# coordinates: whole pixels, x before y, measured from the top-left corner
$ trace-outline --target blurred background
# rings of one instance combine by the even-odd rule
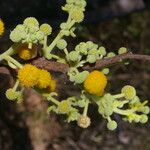
[[[49,116],[46,113],[47,104],[42,99],[36,92],[30,89],[26,89],[24,102],[20,104],[16,104],[7,100],[5,97],[5,93],[6,89],[12,86],[14,81],[15,72],[5,65],[0,64],[0,150],[138,150],[150,150],[150,138],[149,134],[150,126],[150,122],[144,125],[138,124],[130,124],[122,121],[120,117],[116,115],[113,116],[119,125],[118,129],[113,132],[107,130],[105,120],[97,113],[97,109],[94,105],[90,107],[89,114],[92,119],[92,125],[87,129],[81,129],[74,123],[68,124],[64,122],[62,116],[56,116],[53,114]],[[150,55],[150,0],[87,0],[87,8],[85,14],[85,19],[83,23],[77,26],[76,34],[78,35],[75,39],[67,38],[68,44],[72,48],[78,43],[82,41],[86,41],[90,40],[106,47],[107,51],[113,51],[117,53],[118,49],[123,46],[127,47],[129,51],[136,53]],[[12,1],[6,0],[0,2],[0,18],[2,18],[6,25],[6,32],[3,38],[0,38],[0,49],[3,51],[7,50],[12,43],[9,41],[9,33],[17,24],[21,23],[26,17],[33,16],[37,18],[41,24],[42,23],[46,22],[52,25],[54,31],[50,40],[54,38],[59,29],[59,24],[67,19],[67,14],[61,10],[61,6],[66,2],[63,0],[20,0],[14,0]],[[130,61],[130,65],[117,64],[110,68],[108,91],[114,94],[120,92],[121,87],[127,84],[135,86],[138,94],[142,100],[150,99],[150,66],[149,62],[137,61]],[[78,94],[78,89],[69,83],[66,85],[58,86],[58,90],[61,99],[67,96]],[[66,79],[60,74],[52,73],[57,77],[58,83]]]

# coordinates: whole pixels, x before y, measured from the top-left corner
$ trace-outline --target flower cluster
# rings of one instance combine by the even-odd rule
[[[56,81],[52,80],[51,75],[48,71],[42,69],[38,69],[38,68],[32,65],[28,64],[27,64],[25,65],[20,69],[19,68],[18,75],[18,79],[22,85],[22,86],[27,87],[37,87],[41,89],[53,89],[54,83]],[[52,88],[51,86],[52,84]]]
[[[40,69],[30,64],[25,64],[22,68],[18,70],[18,81],[17,79],[16,83],[13,88],[8,89],[6,92],[6,97],[10,100],[17,100],[17,102],[18,102],[22,101],[23,93],[24,88],[31,88],[31,87],[36,89],[38,90],[36,91],[41,90],[41,92],[45,94],[46,93],[50,93],[55,91],[56,87],[56,82],[53,78],[52,80],[51,74],[47,71],[42,69]],[[16,91],[19,87],[19,85],[21,86],[21,90]]]
[[[66,2],[68,3],[63,7],[62,8],[63,10],[68,12],[70,14],[70,18],[74,20],[75,22],[79,22],[78,23],[83,21],[84,17],[83,11],[84,12],[85,11],[86,1],[84,0],[67,0]]]
[[[19,43],[26,43],[28,44],[28,48],[31,49],[32,49],[32,44],[39,44],[37,43],[43,44],[44,42],[44,38],[51,34],[52,30],[51,26],[45,23],[40,26],[39,27],[39,22],[35,19],[37,18],[31,17],[29,17],[24,20],[23,24],[21,24],[17,25],[13,31],[12,30],[10,34],[10,38],[13,42],[17,43],[21,42]]]
[[[66,5],[62,9],[68,13],[68,17],[67,21],[60,24],[60,31],[53,41],[49,45],[47,41],[48,36],[52,34],[52,29],[50,25],[45,23],[39,26],[39,22],[33,17],[29,17],[24,20],[22,24],[17,25],[10,33],[10,38],[14,43],[7,51],[0,55],[0,61],[6,61],[11,68],[17,70],[16,82],[13,87],[8,89],[6,92],[6,97],[10,100],[20,102],[23,100],[23,93],[25,88],[34,88],[39,93],[48,101],[49,105],[47,112],[49,113],[53,112],[57,114],[66,116],[66,122],[76,121],[78,126],[82,128],[87,128],[92,123],[92,119],[88,115],[88,109],[90,104],[93,103],[97,106],[98,112],[103,118],[107,120],[107,128],[114,131],[117,127],[117,122],[113,118],[114,113],[121,115],[124,121],[145,123],[148,121],[148,115],[150,110],[146,103],[149,101],[141,101],[137,94],[136,90],[133,86],[129,85],[124,86],[119,94],[113,95],[108,92],[107,88],[109,68],[103,68],[100,70],[97,69],[92,71],[86,70],[85,71],[84,64],[93,65],[99,60],[105,59],[106,60],[115,56],[115,53],[106,51],[105,47],[101,46],[90,41],[78,43],[72,51],[67,50],[68,44],[64,36],[70,36],[75,37],[75,24],[83,21],[86,2],[85,0],[66,0]],[[69,67],[67,74],[70,81],[80,89],[80,94],[77,96],[75,95],[62,100],[58,100],[58,93],[56,93],[56,81],[52,79],[52,75],[46,70],[37,68],[36,66],[29,64],[21,64],[13,55],[15,54],[25,61],[33,59],[37,56],[41,56],[51,61],[51,60],[67,64]],[[126,47],[121,47],[118,51],[119,56],[127,52]],[[0,37],[4,31],[4,23],[0,19]],[[61,51],[61,55],[51,52],[55,47]]]

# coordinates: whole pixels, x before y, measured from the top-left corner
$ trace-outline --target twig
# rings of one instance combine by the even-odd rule
[[[82,68],[86,70],[100,69],[104,67],[106,67],[115,63],[120,62],[127,59],[134,60],[150,61],[150,56],[148,55],[134,54],[130,52],[128,53],[122,54],[115,56],[111,58],[105,58],[97,61],[94,66],[86,65],[86,66]],[[32,62],[32,64],[40,68],[47,69],[45,70],[52,71],[66,73],[68,71],[69,67],[67,64],[65,64],[53,61],[46,60],[45,58],[38,58]]]
[[[134,60],[135,58],[135,60],[150,61],[150,56],[148,55],[134,54],[130,52],[131,53],[127,53],[119,55],[118,55],[112,58],[106,58],[102,60],[97,61],[94,68],[102,68],[115,63],[120,62],[127,59]]]
[[[43,58],[38,58],[31,63],[39,68],[44,69],[50,71],[60,72],[65,73],[68,71],[69,67],[67,64],[65,64],[53,61],[50,61],[42,57]]]

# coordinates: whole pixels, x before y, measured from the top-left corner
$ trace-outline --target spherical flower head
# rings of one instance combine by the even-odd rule
[[[30,26],[31,24],[38,27],[39,25],[39,24],[36,18],[32,17],[28,17],[24,20],[23,24],[26,26]]]
[[[24,60],[28,60],[32,58],[33,58],[34,54],[36,53],[36,49],[35,46],[31,46],[33,47],[30,49],[29,49],[27,44],[22,44],[24,45],[19,46],[17,49],[18,54],[20,58]]]
[[[67,42],[63,39],[59,40],[57,43],[57,47],[60,49],[65,49],[67,46]]]
[[[22,85],[26,87],[33,87],[37,84],[39,76],[39,69],[32,65],[28,64],[27,64],[22,67],[24,68],[21,68],[18,72],[18,78]]]
[[[61,114],[65,114],[69,113],[69,112],[71,108],[71,104],[69,100],[63,100],[63,102],[62,100],[58,106],[58,112]]]
[[[90,118],[87,116],[82,115],[78,118],[77,122],[78,126],[82,128],[86,128],[90,126],[91,122]]]
[[[84,14],[83,11],[77,9],[73,9],[71,12],[71,18],[75,20],[75,22],[79,22],[78,23],[82,22],[84,18]]]
[[[121,93],[123,93],[124,94],[126,99],[130,100],[134,98],[136,95],[136,91],[134,87],[129,85],[127,85],[123,87],[121,91]]]
[[[109,121],[107,124],[107,128],[112,131],[113,129],[114,131],[117,127],[117,123],[114,121]]]
[[[97,95],[98,96],[102,96],[104,92],[104,90],[107,84],[107,77],[104,75],[105,74],[99,71],[95,70],[96,71],[93,71],[89,74],[84,82],[84,87],[86,90],[87,91],[91,94]]]
[[[149,114],[150,112],[150,108],[148,106],[144,106],[142,110],[143,113],[145,114]]]
[[[56,89],[56,81],[52,79],[50,83],[49,84],[48,88],[47,88],[49,92],[54,92]]]
[[[14,29],[10,34],[10,38],[13,42],[17,42],[16,43],[21,41],[22,39],[21,31],[20,33],[18,30]]]
[[[107,55],[108,58],[112,58],[113,57],[117,55],[113,52],[109,52]]]
[[[120,49],[119,47],[118,54],[122,54],[127,53],[127,48],[123,47],[121,47]]]
[[[98,50],[100,55],[105,56],[107,53],[105,47],[101,46],[101,48],[100,46]]]
[[[95,63],[97,59],[96,56],[97,55],[88,55],[86,61],[90,63]]]
[[[31,59],[31,53],[29,49],[21,49],[18,53],[19,57],[22,59],[27,60]]]
[[[37,31],[39,32],[36,32],[35,36],[38,41],[42,41],[44,38],[44,33],[41,31]]]
[[[148,121],[148,116],[143,114],[143,115],[140,116],[140,121],[143,125],[144,124]]]
[[[3,35],[4,31],[5,27],[4,29],[4,23],[0,18],[0,36]]]
[[[80,54],[79,56],[79,52],[75,51],[71,51],[68,55],[67,59],[74,62],[79,60]]]
[[[18,98],[19,93],[14,90],[11,88],[7,90],[5,94],[7,99],[12,100],[14,100]]]
[[[18,24],[15,29],[16,29],[21,32],[25,31],[25,26],[21,24]]]
[[[41,69],[43,70],[39,70],[38,74],[39,78],[38,76],[37,87],[39,87],[40,89],[47,88],[48,87],[50,82],[51,82],[51,76],[49,72],[45,70]]]
[[[45,35],[50,35],[52,32],[52,27],[48,24],[45,23],[40,26],[40,31],[44,32]]]

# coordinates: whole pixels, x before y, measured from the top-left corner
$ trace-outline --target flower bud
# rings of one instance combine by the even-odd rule
[[[117,123],[114,121],[109,121],[107,124],[107,128],[112,131],[113,129],[114,131],[117,127]]]
[[[143,125],[144,124],[148,121],[148,116],[143,114],[143,115],[140,116],[140,121]]]
[[[44,32],[45,35],[50,35],[52,32],[52,27],[48,24],[45,23],[41,25],[40,28],[41,31]]]
[[[63,39],[59,40],[57,43],[57,47],[60,49],[65,49],[67,46],[67,42]]]
[[[84,116],[82,115],[78,118],[77,122],[78,126],[82,128],[86,128],[90,126],[91,122],[90,118],[88,116]]]
[[[79,57],[79,53],[75,51],[71,51],[68,55],[68,59],[75,62],[76,61],[78,61]]]
[[[122,47],[118,50],[118,54],[123,54],[127,52],[127,48],[123,47]]]
[[[96,59],[95,55],[88,55],[87,58],[87,62],[91,63],[95,63],[97,59]]]
[[[123,93],[124,94],[126,99],[130,100],[134,98],[136,95],[136,91],[134,87],[129,85],[127,85],[123,87],[121,91],[121,93]]]
[[[10,88],[10,89],[7,90],[5,94],[6,94],[7,99],[12,100],[13,100],[17,99],[19,94],[17,93],[19,92],[17,92]]]

